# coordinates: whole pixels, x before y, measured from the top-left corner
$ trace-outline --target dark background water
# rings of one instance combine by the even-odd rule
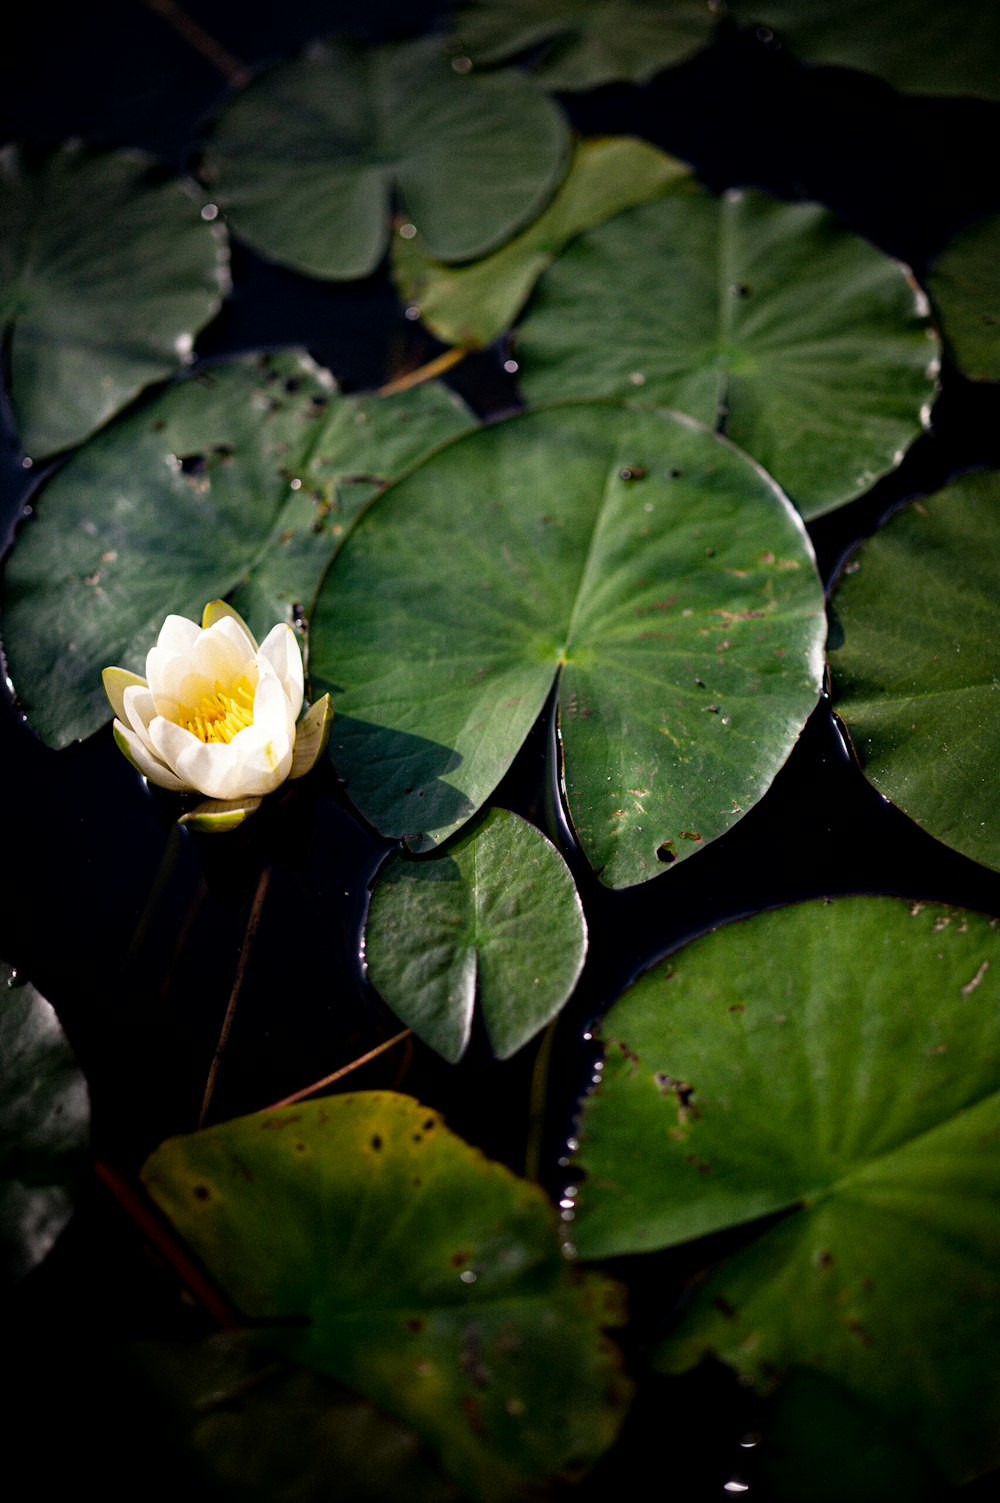
[[[163,1136],[192,1129],[257,881],[266,865],[273,871],[257,943],[213,1109],[218,1118],[264,1106],[345,1062],[396,1030],[394,1021],[366,985],[358,953],[369,882],[388,846],[353,817],[331,768],[217,846],[171,833],[171,801],[148,794],[105,732],[57,754],[37,742],[9,691],[0,694],[0,762],[5,786],[0,951],[56,1005],[92,1085],[95,1153],[130,1175]],[[559,813],[550,725],[539,725],[495,797],[560,836],[583,895],[592,942],[584,977],[556,1032],[545,1122],[531,1122],[532,1049],[498,1066],[478,1036],[460,1070],[410,1044],[354,1077],[359,1087],[396,1086],[442,1108],[454,1129],[519,1170],[531,1134],[548,1188],[560,1189],[565,1140],[593,1058],[585,1029],[648,962],[719,921],[797,899],[858,891],[941,899],[1000,914],[1000,877],[937,844],[871,789],[855,765],[824,699],[770,792],[736,827],[684,866],[630,892],[605,891],[577,858]],[[581,133],[637,133],[692,162],[711,188],[751,184],[788,197],[815,197],[917,273],[963,224],[1000,204],[995,158],[1000,106],[970,100],[906,98],[875,79],[843,69],[804,69],[768,35],[727,25],[706,52],[643,87],[613,86],[563,100]],[[180,1458],[162,1454],[148,1471],[149,1417],[116,1372],[112,1339],[194,1329],[120,1208],[95,1184],[52,1257],[19,1289],[12,1316],[21,1375],[19,1418],[34,1474],[55,1487],[95,1474],[112,1496],[156,1496],[190,1482]],[[87,7],[62,2],[24,11],[0,63],[0,138],[142,147],[181,172],[197,169],[199,133],[228,90],[223,71],[151,6],[124,0]],[[357,284],[322,284],[273,265],[234,241],[232,296],[196,344],[197,358],[302,344],[349,390],[372,388],[433,356],[441,347],[405,317],[384,270]],[[718,1498],[756,1407],[720,1369],[644,1393],[610,1475],[599,1467],[587,1495],[623,1492],[653,1456],[683,1498]],[[873,492],[810,527],[824,580],[831,581],[849,553],[895,506],[971,467],[1000,464],[1000,391],[968,384],[946,362],[930,429]],[[421,4],[243,6],[232,0],[190,0],[184,11],[227,51],[222,66],[256,68],[345,23],[377,40],[431,26],[443,7]],[[0,431],[0,539],[5,545],[44,482],[44,466],[25,470],[7,408]],[[448,379],[484,417],[519,405],[500,347],[466,359]],[[704,1246],[626,1265],[638,1318],[705,1258]]]

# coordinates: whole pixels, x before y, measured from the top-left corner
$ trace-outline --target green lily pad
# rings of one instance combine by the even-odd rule
[[[532,65],[535,76],[553,90],[586,90],[615,81],[648,82],[657,72],[688,59],[708,43],[716,23],[715,8],[705,0],[579,0],[469,0],[458,7],[448,47],[456,55],[466,55],[475,63],[492,64],[535,49],[543,49]]]
[[[808,519],[819,515],[866,491],[877,477],[894,467],[920,427],[935,391],[936,349],[905,271],[816,205],[783,203],[759,193],[734,192],[717,199],[683,178],[659,198],[578,237],[541,279],[516,337],[522,390],[532,402],[576,396],[643,394],[724,431],[772,474]]]
[[[134,1390],[138,1382],[159,1426],[157,1441],[195,1464],[225,1489],[224,1496],[275,1503],[331,1503],[331,1479],[336,1477],[336,1498],[362,1503],[462,1503],[463,1494],[445,1478],[413,1431],[330,1379],[310,1369],[275,1360],[243,1333],[224,1333],[194,1344],[144,1342],[125,1349],[121,1379]]]
[[[727,0],[727,9],[743,22],[774,28],[802,62],[854,68],[874,74],[906,92],[936,95],[969,95],[992,99],[1000,99],[1000,74],[995,63],[1000,50],[1000,11],[988,0],[912,0],[880,0],[877,17],[866,0]]]
[[[540,1189],[485,1158],[447,1130],[439,1116],[406,1096],[373,1092],[329,1098],[233,1121],[162,1145],[147,1162],[143,1176],[153,1197],[231,1300],[253,1321],[261,1344],[340,1380],[410,1425],[439,1452],[446,1469],[478,1497],[507,1497],[527,1482],[579,1472],[611,1444],[630,1388],[600,1327],[612,1317],[613,1286],[596,1275],[580,1275],[563,1259],[558,1220]]]
[[[582,907],[573,879],[558,851],[537,829],[507,810],[495,810],[439,856],[421,861],[396,854],[383,867],[372,897],[366,933],[366,957],[370,980],[400,1019],[449,1061],[457,1061],[467,1048],[477,996],[494,1055],[506,1059],[526,1043],[560,1010],[574,988],[585,959],[587,936]]]
[[[926,285],[941,326],[945,343],[957,366],[968,379],[983,381],[1000,381],[1000,215],[993,215],[974,224],[962,232],[937,258],[928,271]]]
[[[90,1112],[87,1086],[50,1004],[29,984],[15,987],[11,968],[0,961],[0,1055],[4,1063],[2,1093],[0,1097],[0,1262],[5,1278],[16,1279],[27,1273],[46,1256],[72,1214],[76,1189],[84,1173],[89,1143]]]
[[[1000,591],[1000,476],[989,473],[966,475],[937,494],[903,510],[865,544],[838,584],[833,603],[838,625],[830,650],[833,702],[848,731],[862,770],[877,788],[933,836],[987,866],[1000,869],[998,746],[1000,742],[1000,636],[997,629],[997,603]]]
[[[312,617],[311,666],[315,693],[328,688],[336,712],[330,754],[359,810],[380,830],[424,851],[448,836],[488,800],[557,683],[568,810],[588,858],[612,887],[644,881],[729,828],[768,788],[818,699],[825,620],[820,586],[802,522],[770,480],[729,444],[678,415],[613,403],[579,403],[511,417],[446,446],[389,491],[363,516],[323,582]]]
[[[1000,1400],[995,1341],[1000,1309],[1000,1011],[1000,928],[997,920],[961,910],[884,898],[853,898],[780,910],[717,930],[650,972],[611,1009],[600,1030],[606,1046],[602,1083],[585,1104],[579,1130],[586,1179],[579,1188],[573,1240],[586,1258],[661,1247],[784,1211],[785,1217],[710,1275],[660,1354],[663,1368],[680,1371],[711,1350],[765,1391],[789,1368],[817,1369],[924,1446],[949,1478],[959,1480],[1000,1461],[995,1418]]]
[[[20,441],[29,455],[42,456],[82,441],[149,384],[170,374],[189,356],[196,333],[217,311],[228,282],[225,244],[217,228],[201,218],[198,202],[184,184],[152,175],[150,163],[132,154],[91,154],[76,146],[42,154],[7,145],[0,156],[0,329],[9,344],[11,395]]]
[[[142,674],[146,654],[169,612],[200,620],[205,602],[227,596],[261,640],[275,622],[288,618],[294,602],[309,603],[323,569],[363,504],[383,485],[438,443],[475,422],[465,405],[435,382],[389,398],[339,395],[328,374],[300,355],[241,359],[170,387],[157,398],[98,435],[47,482],[6,566],[2,621],[4,647],[18,696],[37,732],[56,746],[91,733],[109,718],[100,671],[111,663]]]
[[[513,323],[541,274],[573,236],[631,206],[654,197],[689,169],[646,142],[626,137],[608,137],[579,142],[568,175],[549,206],[532,224],[491,256],[466,266],[449,266],[432,258],[420,237],[395,236],[392,247],[393,275],[402,297],[418,309],[423,323],[443,341],[469,348],[486,346]]]
[[[239,235],[271,258],[314,275],[345,279],[366,276],[378,266],[389,244],[391,200],[397,195],[435,258],[466,260],[494,250],[541,211],[567,171],[568,130],[558,108],[529,77],[511,70],[486,76],[460,74],[451,67],[436,38],[373,47],[334,40],[264,74],[227,104],[211,136],[206,170]]]

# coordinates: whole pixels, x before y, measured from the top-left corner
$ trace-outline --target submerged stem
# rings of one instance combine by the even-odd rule
[[[411,1035],[412,1030],[408,1027],[344,1066],[325,1077],[273,1104],[264,1110],[272,1111],[291,1105],[340,1079],[374,1059]]]
[[[259,878],[252,904],[232,986],[216,1049],[209,1070],[197,1125],[199,1129],[204,1125],[209,1111],[220,1064],[227,1046],[251,950],[256,934],[270,879],[271,869],[269,865],[264,867]]]

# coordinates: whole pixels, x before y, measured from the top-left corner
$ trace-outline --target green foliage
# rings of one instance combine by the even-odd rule
[[[734,192],[717,199],[683,178],[662,196],[580,236],[543,276],[516,336],[523,390],[531,402],[586,395],[635,395],[676,408],[725,433],[768,470],[810,519],[860,494],[901,459],[903,449],[920,430],[922,408],[934,395],[935,349],[904,270],[813,204],[784,204],[763,194]]]
[[[366,958],[371,981],[404,1023],[448,1060],[458,1061],[468,1045],[477,997],[495,1056],[506,1059],[535,1035],[561,1008],[577,981],[586,953],[586,926],[573,879],[557,850],[530,824],[506,810],[496,810],[431,860],[392,856],[384,866],[373,894],[366,934]]]
[[[7,566],[2,620],[5,650],[19,697],[38,733],[57,746],[94,731],[110,715],[99,675],[111,663],[142,674],[146,654],[169,612],[200,620],[204,603],[227,595],[261,640],[275,622],[289,617],[293,603],[308,604],[325,565],[367,499],[430,448],[474,422],[464,405],[436,384],[388,398],[339,395],[328,376],[297,354],[235,361],[176,384],[96,437],[49,480]]]
[[[997,1138],[1000,1134],[1000,936],[995,921],[961,910],[870,897],[782,909],[714,932],[646,975],[609,1013],[601,1028],[606,1047],[603,1082],[586,1103],[579,1132],[587,1178],[580,1190],[573,1235],[584,1257],[661,1247],[784,1211],[789,1214],[708,1276],[660,1353],[665,1369],[679,1371],[713,1351],[763,1390],[790,1368],[817,1368],[928,1450],[953,1482],[1000,1463],[994,1417],[1000,1394],[993,1343],[1000,1306]]]
[[[475,63],[488,65],[540,49],[540,55],[531,59],[534,75],[552,90],[585,90],[623,79],[643,84],[661,70],[679,63],[698,52],[710,39],[716,20],[708,0],[469,0],[458,6],[448,47],[454,55],[468,55]]]
[[[183,184],[153,176],[151,163],[132,154],[92,154],[75,145],[44,154],[7,145],[0,154],[0,330],[8,342],[12,399],[21,443],[28,454],[38,457],[80,442],[152,382],[171,374],[190,353],[195,335],[217,310],[227,283],[225,249],[218,230],[201,219],[197,202]]]
[[[419,309],[422,322],[442,340],[468,348],[484,347],[510,326],[528,298],[539,276],[571,239],[581,232],[636,204],[655,197],[688,168],[643,141],[626,137],[610,137],[578,142],[566,179],[545,211],[509,243],[491,255],[465,266],[449,266],[430,257],[421,239],[396,236],[392,248],[394,278],[404,300]]]
[[[313,611],[311,665],[315,690],[329,689],[337,716],[329,752],[357,807],[384,834],[404,837],[418,851],[443,840],[486,802],[557,684],[569,812],[588,858],[612,887],[644,881],[728,829],[766,791],[818,699],[825,620],[811,549],[799,520],[773,484],[731,446],[677,415],[614,403],[578,403],[513,417],[445,446],[368,509],[324,580]]]
[[[230,1299],[252,1320],[262,1345],[338,1379],[409,1424],[438,1451],[447,1470],[480,1498],[512,1497],[525,1482],[579,1471],[601,1454],[616,1434],[629,1386],[600,1327],[614,1317],[614,1288],[597,1275],[578,1275],[562,1257],[556,1216],[539,1188],[483,1157],[446,1129],[439,1115],[406,1096],[372,1092],[309,1102],[284,1111],[243,1118],[163,1144],[145,1165],[144,1178],[154,1198]]]
[[[512,70],[488,76],[459,74],[451,66],[434,38],[370,48],[334,40],[264,74],[227,104],[211,136],[206,172],[239,235],[273,259],[320,277],[357,278],[373,272],[387,249],[394,192],[436,258],[462,261],[494,250],[541,211],[566,172],[569,140],[560,111],[529,78]]]
[[[941,327],[946,346],[959,369],[971,380],[1000,381],[1000,215],[992,215],[975,223],[958,235],[933,262],[927,275],[926,284]]]
[[[847,726],[860,765],[877,788],[938,839],[995,869],[1000,868],[997,747],[1000,742],[1000,641],[997,630],[997,602],[1000,597],[1000,483],[995,473],[966,475],[936,495],[904,509],[865,544],[840,581],[834,599],[838,627],[830,653],[834,705]]]
[[[72,1214],[76,1189],[83,1172],[89,1139],[90,1113],[87,1086],[50,1004],[29,984],[15,986],[11,969],[0,961],[0,1056],[3,1060],[3,1090],[0,1099],[0,1268],[5,1279],[20,1278],[44,1258]]]
[[[129,1347],[123,1355],[123,1377],[145,1396],[147,1408],[161,1416],[159,1441],[179,1451],[200,1473],[225,1489],[223,1496],[251,1503],[329,1503],[335,1485],[337,1498],[365,1503],[461,1503],[462,1494],[439,1470],[413,1431],[319,1372],[272,1358],[243,1333],[225,1333],[191,1345],[145,1342]]]
[[[742,22],[773,27],[799,59],[810,64],[855,68],[875,74],[898,88],[915,93],[969,95],[990,99],[1000,98],[1000,80],[996,64],[1000,40],[1000,10],[986,0],[947,0],[880,0],[877,17],[869,4],[853,0],[727,0],[727,9]]]

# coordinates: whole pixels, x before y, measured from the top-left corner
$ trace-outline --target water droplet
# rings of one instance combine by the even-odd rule
[[[24,456],[21,461],[22,468],[29,469],[33,467],[33,462],[32,458],[28,456]]]
[[[201,218],[207,222],[211,222],[218,218],[219,213],[219,209],[217,205],[213,203],[207,203],[201,210]]]
[[[461,75],[465,75],[471,72],[474,66],[472,59],[465,55],[458,55],[451,58],[451,66],[454,71]]]
[[[474,1284],[477,1280],[477,1275],[472,1269],[464,1269],[459,1275],[460,1280],[464,1283],[468,1285]]]
[[[630,374],[629,379],[632,384],[639,386],[645,384],[646,376],[640,372],[634,372]]]
[[[504,362],[503,370],[509,374],[514,374],[520,369],[517,361],[513,359],[509,359]]]
[[[410,321],[418,321],[421,315],[419,307],[415,305],[408,305],[404,311],[405,318]]]
[[[418,234],[416,226],[411,222],[406,222],[399,226],[398,232],[401,238],[405,240],[412,240]]]
[[[297,477],[290,480],[290,490],[297,491],[301,489],[302,483],[301,479]]]

